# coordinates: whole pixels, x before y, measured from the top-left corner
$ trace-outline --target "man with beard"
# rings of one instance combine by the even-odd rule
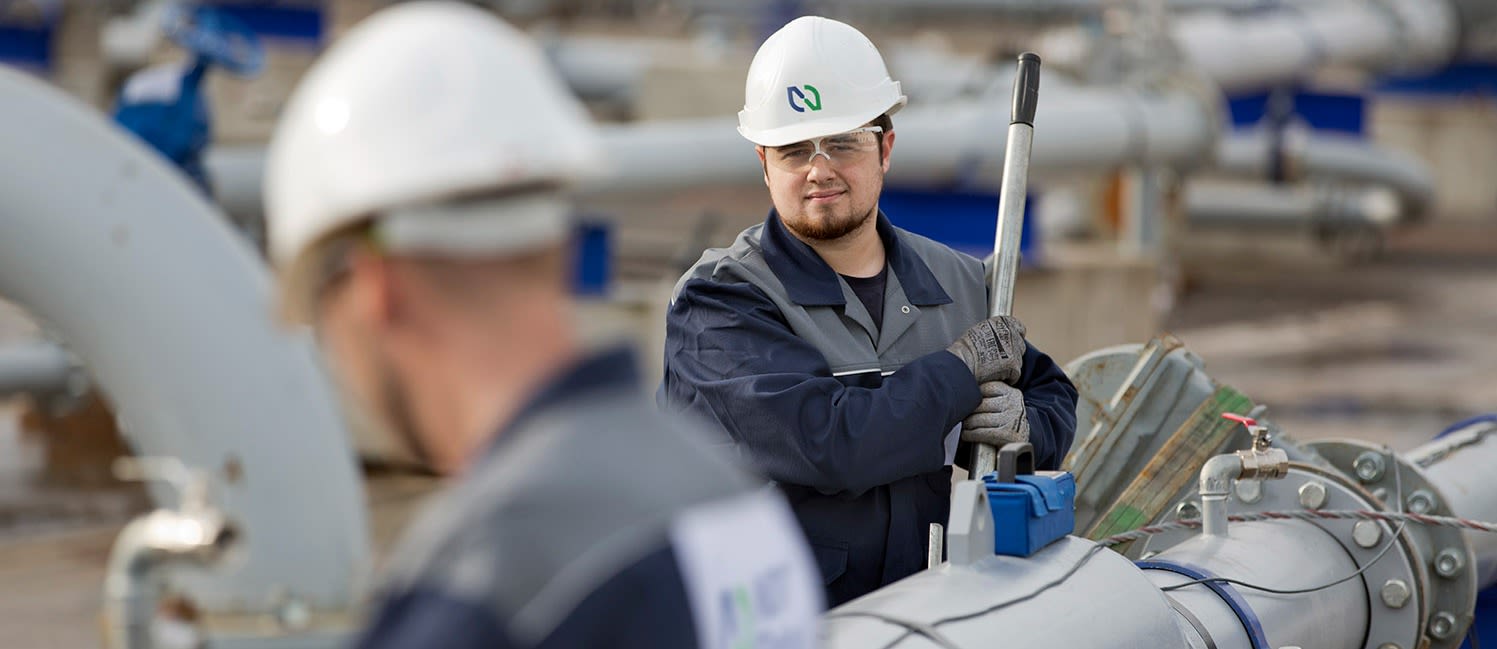
[[[600,143],[584,112],[549,70],[538,49],[519,32],[479,9],[459,3],[420,2],[386,8],[345,35],[308,73],[288,104],[269,149],[266,188],[269,233],[287,315],[313,324],[345,388],[435,470],[453,476],[452,484],[423,509],[390,559],[372,620],[356,646],[369,648],[772,647],[813,647],[822,597],[813,561],[784,499],[717,455],[709,432],[660,413],[643,396],[630,352],[583,350],[573,330],[568,204],[559,190],[598,163]]]
[[[739,132],[755,145],[774,207],[765,222],[747,229],[729,248],[709,250],[680,281],[668,313],[664,380],[657,398],[668,409],[698,413],[722,426],[751,461],[784,490],[809,538],[833,606],[923,569],[929,525],[948,519],[951,470],[960,440],[998,445],[1026,440],[1034,446],[1038,468],[1056,468],[1069,448],[1075,425],[1076,390],[1052,360],[1024,341],[1024,327],[1011,317],[991,317],[984,265],[976,259],[891,225],[876,205],[896,141],[891,117],[906,101],[871,42],[851,26],[824,18],[808,17],[794,20],[764,42],[750,66]]]

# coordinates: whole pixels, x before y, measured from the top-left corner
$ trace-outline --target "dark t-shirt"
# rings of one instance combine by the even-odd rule
[[[862,278],[841,275],[868,311],[877,329],[881,330],[882,326],[883,309],[887,278],[888,268],[886,264],[874,277]]]

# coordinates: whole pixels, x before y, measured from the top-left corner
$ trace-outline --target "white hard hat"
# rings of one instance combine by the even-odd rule
[[[271,258],[295,282],[307,250],[334,232],[375,217],[381,245],[394,251],[464,256],[503,254],[561,240],[569,233],[568,205],[557,190],[601,167],[601,149],[595,130],[582,107],[560,83],[531,39],[487,12],[456,2],[417,2],[384,9],[349,31],[311,68],[289,100],[269,146],[264,190]]]
[[[745,87],[745,106],[739,113],[739,132],[747,139],[761,146],[778,146],[859,128],[882,114],[895,112],[907,103],[898,82],[891,79],[881,55],[867,37],[848,24],[820,17],[801,17],[785,25],[762,44],[751,63]]]

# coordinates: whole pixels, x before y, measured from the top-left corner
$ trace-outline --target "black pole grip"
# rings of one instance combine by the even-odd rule
[[[1018,56],[1018,69],[1013,92],[1013,102],[1011,116],[1011,125],[1020,123],[1032,126],[1037,106],[1041,58],[1033,52],[1024,52]]]
[[[1026,442],[1016,442],[1006,444],[998,451],[997,468],[997,481],[1003,483],[1010,483],[1015,482],[1015,476],[1034,474],[1034,461],[1032,445]]]

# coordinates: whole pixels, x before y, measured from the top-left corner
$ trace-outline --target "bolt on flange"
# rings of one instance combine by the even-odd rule
[[[1300,504],[1307,509],[1316,510],[1324,506],[1327,499],[1327,492],[1325,484],[1319,481],[1313,481],[1303,484],[1299,489],[1298,494]]]

